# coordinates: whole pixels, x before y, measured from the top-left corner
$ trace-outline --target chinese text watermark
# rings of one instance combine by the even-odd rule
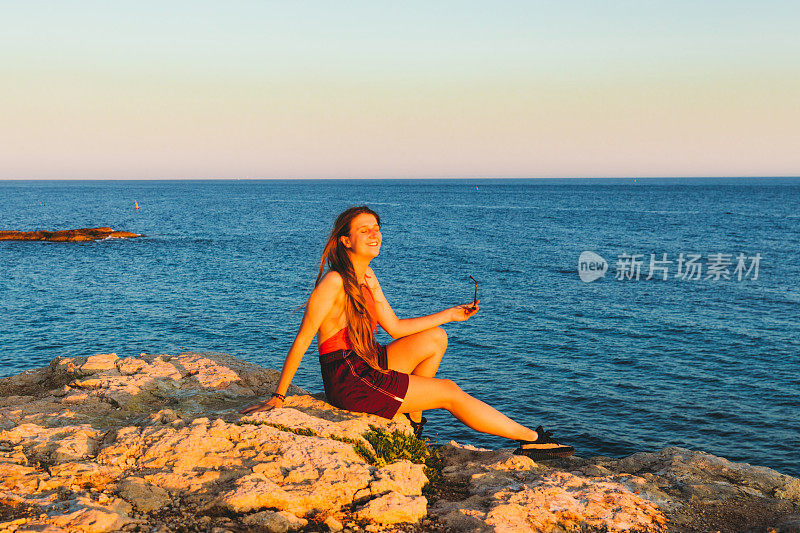
[[[735,279],[741,281],[749,279],[754,281],[758,279],[759,269],[762,257],[760,253],[750,256],[743,253],[736,255],[728,253],[710,253],[705,256],[705,261],[702,254],[680,252],[676,258],[670,260],[665,252],[661,254],[661,258],[657,259],[657,254],[634,254],[622,253],[617,256],[614,278],[618,280],[667,280],[671,278],[683,280],[711,280],[715,281]],[[590,251],[583,251],[578,260],[578,272],[581,280],[588,283],[604,276],[610,267],[608,263],[602,256]],[[646,277],[643,271],[647,267]]]

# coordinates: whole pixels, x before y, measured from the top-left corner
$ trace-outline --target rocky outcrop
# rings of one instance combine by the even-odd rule
[[[99,227],[97,228],[84,228],[67,230],[49,231],[40,230],[27,232],[17,231],[0,231],[0,240],[39,241],[70,242],[75,242],[99,240],[110,238],[131,238],[140,237],[141,235],[135,233],[124,231],[116,231],[109,227]]]
[[[357,531],[741,531],[771,527],[791,531],[800,505],[800,481],[766,468],[735,463],[700,452],[674,448],[617,459],[601,457],[535,463],[508,450],[484,450],[451,442],[440,449],[441,462],[435,472],[409,460],[377,461],[369,434],[411,435],[411,429],[403,415],[392,421],[335,409],[321,399],[293,386],[283,409],[243,416],[237,410],[273,392],[279,374],[222,354],[186,353],[119,358],[114,354],[54,359],[49,366],[0,380],[0,531]],[[429,487],[426,472],[437,482]]]
[[[463,531],[669,531],[797,531],[792,524],[800,510],[800,480],[768,468],[733,462],[705,453],[674,447],[654,453],[638,453],[622,459],[599,457],[584,459],[576,457],[535,463],[527,458],[513,455],[510,450],[484,450],[451,442],[441,450],[444,461],[443,475],[451,486],[462,487],[458,497],[439,501],[427,511],[440,519],[450,530]]]

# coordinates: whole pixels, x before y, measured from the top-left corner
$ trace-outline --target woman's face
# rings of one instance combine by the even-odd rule
[[[342,237],[342,241],[351,253],[372,258],[379,254],[382,238],[379,225],[375,216],[368,213],[361,213],[351,220],[349,237]]]

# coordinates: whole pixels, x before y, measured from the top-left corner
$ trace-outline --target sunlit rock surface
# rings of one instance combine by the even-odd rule
[[[78,242],[98,240],[110,238],[129,238],[140,237],[141,235],[125,231],[116,231],[109,227],[99,227],[97,228],[84,228],[67,230],[49,231],[42,230],[25,232],[21,231],[16,231],[0,230],[0,240],[37,241],[70,242]]]
[[[445,465],[442,473],[452,486],[461,488],[459,497],[439,500],[427,512],[445,523],[449,530],[460,531],[593,531],[794,531],[792,524],[800,511],[800,480],[767,468],[732,462],[709,454],[678,448],[666,448],[656,453],[638,453],[622,459],[599,457],[584,459],[576,457],[536,463],[527,458],[513,455],[510,450],[486,450],[451,442],[441,449]]]
[[[110,353],[77,358],[57,358],[47,367],[0,380],[0,531],[364,531],[740,531],[797,530],[800,481],[766,468],[734,463],[708,454],[676,448],[622,458],[574,458],[536,463],[505,450],[483,450],[452,442],[441,449],[444,469],[435,490],[422,491],[428,480],[423,466],[402,460],[380,467],[369,464],[356,450],[356,444],[372,449],[363,437],[371,425],[390,431],[412,432],[404,416],[388,421],[377,417],[341,411],[293,386],[283,409],[243,416],[237,410],[273,392],[279,373],[221,354],[186,353],[122,358]]]

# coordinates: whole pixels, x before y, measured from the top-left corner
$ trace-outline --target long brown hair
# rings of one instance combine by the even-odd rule
[[[343,280],[345,295],[345,312],[348,334],[353,350],[373,368],[380,369],[377,359],[377,351],[378,347],[373,335],[372,324],[376,317],[372,317],[362,292],[346,247],[341,241],[341,236],[349,236],[352,221],[356,216],[365,213],[375,216],[379,228],[381,224],[379,215],[366,206],[349,207],[337,217],[330,235],[323,250],[318,274],[315,284],[315,288],[322,279],[326,263],[329,269],[339,273]]]

